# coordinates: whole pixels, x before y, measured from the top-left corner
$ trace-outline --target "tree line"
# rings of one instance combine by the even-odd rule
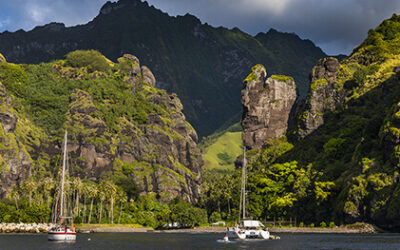
[[[100,224],[136,224],[156,228],[161,228],[176,221],[181,227],[191,227],[208,223],[208,218],[206,210],[194,206],[179,198],[176,198],[166,204],[159,202],[156,194],[139,195],[139,190],[133,182],[127,183],[119,182],[112,178],[106,178],[101,180],[97,183],[86,179],[82,179],[78,177],[67,177],[64,188],[64,214],[74,218],[75,223]],[[50,177],[36,179],[32,176],[19,185],[15,185],[11,190],[8,197],[0,201],[0,222],[30,222],[43,223],[56,222],[58,201],[60,187],[58,182],[54,179]]]

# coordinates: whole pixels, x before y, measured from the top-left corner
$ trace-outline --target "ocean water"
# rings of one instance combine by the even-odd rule
[[[220,233],[198,233],[194,234],[184,233],[94,233],[90,234],[78,234],[76,242],[71,243],[59,242],[48,242],[46,234],[27,234],[23,235],[19,234],[0,234],[0,250],[17,249],[96,249],[104,250],[143,249],[250,249],[280,249],[284,250],[289,249],[382,249],[386,250],[393,249],[400,249],[400,234],[380,234],[372,235],[350,234],[276,234],[282,238],[279,240],[257,240],[235,241],[224,243],[217,242],[225,235]]]

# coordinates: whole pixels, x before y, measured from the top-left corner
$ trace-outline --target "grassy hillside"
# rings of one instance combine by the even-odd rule
[[[219,129],[213,134],[203,138],[199,144],[199,148],[201,149],[203,157],[204,163],[203,170],[228,172],[232,172],[234,169],[234,162],[238,155],[242,153],[242,142],[241,133],[242,129],[240,123],[236,123],[230,126],[225,125]]]
[[[234,170],[234,162],[237,156],[241,154],[243,149],[242,148],[242,143],[241,132],[226,132],[220,136],[213,144],[204,149],[203,158],[205,163],[203,169],[209,170],[213,169],[226,170]]]

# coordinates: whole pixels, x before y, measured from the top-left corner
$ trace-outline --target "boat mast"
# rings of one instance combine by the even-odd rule
[[[242,166],[242,184],[241,199],[243,203],[242,205],[243,213],[242,211],[243,221],[245,218],[245,198],[246,194],[245,187],[245,183],[246,171],[245,173],[246,165],[246,149],[244,146],[243,168]]]
[[[62,218],[64,214],[63,206],[63,202],[64,196],[63,197],[64,185],[65,167],[66,163],[67,145],[67,130],[65,131],[64,144],[64,150],[63,161],[62,172],[61,185],[60,196],[61,202],[60,206],[61,216]]]

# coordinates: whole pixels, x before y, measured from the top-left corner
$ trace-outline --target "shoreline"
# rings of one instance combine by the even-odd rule
[[[189,234],[210,233],[226,233],[226,227],[200,227],[189,229],[175,229],[161,230],[144,227],[105,227],[87,226],[82,227],[77,227],[77,232],[110,233],[132,233],[137,232],[160,233],[185,233]],[[338,234],[375,234],[380,232],[372,226],[366,226],[361,228],[348,228],[344,227],[332,228],[307,228],[301,227],[281,228],[277,227],[269,228],[270,232],[275,234],[279,233],[308,234],[325,234],[329,233]]]
[[[133,233],[137,232],[142,233],[185,233],[189,234],[210,233],[226,233],[226,227],[213,227],[209,226],[184,229],[167,229],[165,230],[155,229],[148,227],[144,227],[136,224],[124,225],[125,224],[120,225],[116,224],[112,225],[104,224],[87,224],[83,225],[76,225],[76,231],[79,233]],[[275,227],[269,228],[269,232],[276,234],[282,233],[305,234],[325,234],[329,233],[336,234],[365,234],[388,233],[369,224],[360,224],[356,227],[348,227],[344,226],[332,228],[323,228],[319,227],[315,228],[307,227]],[[21,224],[9,223],[11,224],[2,223],[0,226],[0,234],[19,233],[32,233],[37,234],[42,233],[46,233],[52,225],[50,224],[27,224],[19,223]]]

